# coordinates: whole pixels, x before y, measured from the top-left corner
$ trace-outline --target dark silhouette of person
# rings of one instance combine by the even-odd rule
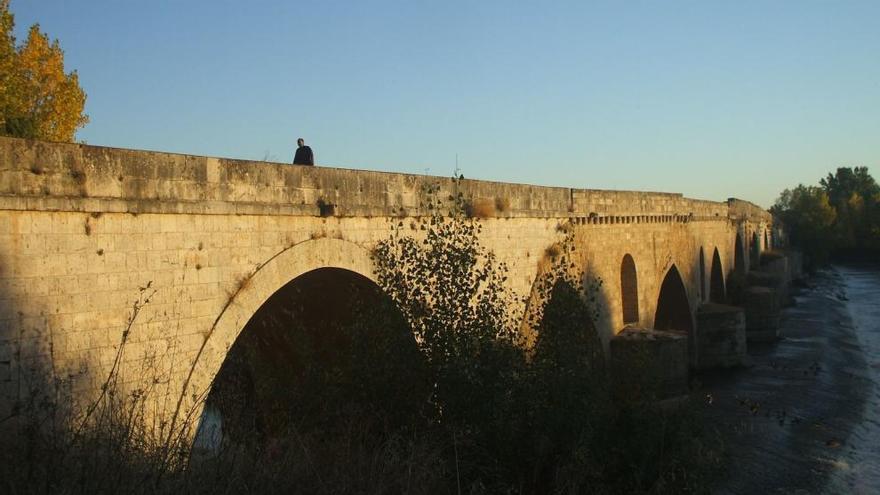
[[[297,143],[298,147],[295,153],[293,164],[299,165],[303,165],[314,166],[314,155],[312,149],[304,144],[304,138],[298,138]]]

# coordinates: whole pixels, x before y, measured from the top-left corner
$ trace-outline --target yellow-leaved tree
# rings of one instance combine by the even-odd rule
[[[10,136],[41,139],[53,141],[73,141],[77,130],[83,127],[89,120],[84,111],[86,95],[80,86],[76,71],[64,72],[64,54],[57,40],[51,42],[46,34],[41,32],[38,23],[32,26],[24,43],[16,47],[14,32],[14,18],[9,9],[9,0],[0,0],[0,134]]]

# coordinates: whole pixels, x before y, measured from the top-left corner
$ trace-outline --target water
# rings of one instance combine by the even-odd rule
[[[809,279],[810,287],[796,291],[797,305],[785,310],[781,330],[782,340],[771,344],[749,345],[750,367],[699,375],[705,395],[713,399],[706,407],[707,421],[720,432],[728,450],[727,477],[718,483],[715,492],[735,494],[746,493],[853,493],[857,494],[880,493],[880,265],[841,265]]]
[[[855,424],[848,441],[849,448],[841,458],[840,476],[832,479],[825,493],[838,493],[848,491],[855,493],[880,493],[880,264],[839,265],[835,268],[842,278],[848,301],[846,301],[856,335],[867,365],[862,374],[868,382],[865,404],[863,408],[861,421]]]

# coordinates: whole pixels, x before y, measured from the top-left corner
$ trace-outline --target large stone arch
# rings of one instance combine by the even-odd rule
[[[331,238],[321,238],[303,242],[290,247],[279,253],[263,264],[252,274],[241,282],[239,289],[232,295],[213,325],[192,365],[190,373],[183,386],[181,412],[200,408],[200,400],[205,398],[231,347],[250,319],[269,298],[289,282],[304,274],[320,268],[338,268],[350,271],[376,282],[375,270],[369,250],[355,243]]]
[[[692,334],[694,329],[693,314],[691,308],[691,301],[684,280],[675,264],[672,264],[663,276],[656,300],[657,301],[654,320],[654,328],[660,330],[674,330]]]

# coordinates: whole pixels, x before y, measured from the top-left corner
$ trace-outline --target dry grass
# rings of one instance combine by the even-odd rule
[[[473,218],[490,218],[495,216],[496,212],[496,205],[494,200],[486,198],[475,198],[466,204],[465,207],[467,216]]]

